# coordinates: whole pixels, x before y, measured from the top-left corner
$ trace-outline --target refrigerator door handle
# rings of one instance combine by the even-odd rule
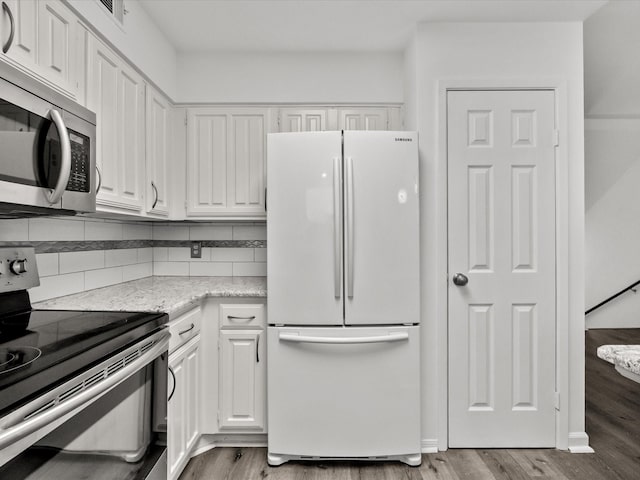
[[[341,191],[341,163],[339,157],[334,157],[333,162],[333,182],[334,236],[334,278],[335,298],[341,298],[342,286],[342,240]]]
[[[347,279],[347,297],[353,298],[354,292],[354,226],[353,171],[353,163],[351,157],[346,157],[346,180],[345,184],[346,194],[346,231]]]
[[[410,335],[406,332],[399,332],[397,333],[392,333],[387,335],[355,337],[321,337],[282,333],[279,334],[279,340],[288,342],[297,343],[333,344],[358,344],[381,343],[388,343],[408,340]]]

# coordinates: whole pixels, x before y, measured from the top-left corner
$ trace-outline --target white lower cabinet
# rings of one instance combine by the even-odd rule
[[[265,373],[266,358],[264,330],[237,330],[223,329],[220,333],[220,360],[221,364],[220,391],[220,409],[219,426],[221,430],[241,430],[250,429],[263,432],[265,425]]]
[[[266,321],[264,304],[220,304],[219,356],[219,404],[218,427],[221,432],[254,433],[266,433]]]
[[[200,332],[201,308],[197,307],[171,322],[169,326],[172,336],[170,343],[167,418],[167,463],[168,467],[167,476],[168,480],[177,479],[186,465],[199,438],[201,431],[200,423],[201,351]]]

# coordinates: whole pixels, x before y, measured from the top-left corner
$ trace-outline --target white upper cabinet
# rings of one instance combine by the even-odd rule
[[[39,0],[38,13],[38,62],[45,77],[68,92],[76,93],[75,45],[77,22],[75,15],[64,5],[58,0]]]
[[[90,66],[87,90],[88,107],[97,114],[97,156],[96,163],[100,173],[97,200],[98,209],[105,211],[121,211],[140,212],[143,200],[142,178],[144,171],[145,133],[144,129],[145,87],[143,79],[98,39],[91,37]]]
[[[146,209],[149,214],[163,216],[169,216],[169,197],[168,166],[170,150],[170,134],[169,130],[171,107],[167,100],[151,86],[147,85],[146,94],[146,169],[147,173],[146,180]]]
[[[402,130],[401,114],[400,107],[392,106],[382,106],[378,107],[370,106],[336,107],[312,107],[299,107],[283,107],[279,109],[277,119],[279,132],[299,132],[345,130]]]
[[[370,108],[363,107],[359,108],[342,108],[338,109],[338,129],[343,130],[389,130],[388,118],[389,117],[387,108]]]
[[[336,128],[330,128],[330,116],[327,108],[291,108],[287,107],[280,109],[278,122],[280,132],[295,132],[322,131],[331,130]]]
[[[187,216],[192,217],[204,216],[241,217],[263,217],[265,213],[265,177],[266,135],[269,130],[269,111],[265,108],[216,108],[195,108],[187,110]]]
[[[51,87],[75,99],[77,94],[78,84],[76,64],[77,59],[76,42],[76,30],[80,27],[78,19],[72,11],[59,0],[3,0],[2,5],[0,32],[3,53],[0,58],[29,73]]]
[[[38,41],[37,23],[38,17],[38,2],[35,0],[4,0],[2,3],[2,20],[0,28],[2,47],[4,53],[5,59],[10,59],[27,68],[34,69],[37,64],[37,58],[36,54]]]

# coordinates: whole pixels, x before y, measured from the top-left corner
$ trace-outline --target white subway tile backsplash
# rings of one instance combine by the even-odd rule
[[[151,240],[153,237],[153,228],[151,224],[136,224],[124,223],[122,226],[122,234],[123,240]]]
[[[266,268],[266,263],[251,262],[253,263],[233,263],[233,276],[266,276],[267,271]]]
[[[153,247],[153,261],[156,262],[164,262],[168,261],[168,247]]]
[[[85,240],[123,240],[123,224],[110,222],[86,221],[85,224]]]
[[[28,240],[33,241],[77,241],[85,239],[84,222],[75,220],[52,218],[31,218],[29,221],[29,236]]]
[[[105,252],[101,250],[96,250],[94,251],[64,252],[59,253],[59,271],[61,274],[105,268]]]
[[[6,220],[0,220],[0,241],[24,241],[28,239],[29,227],[28,219],[8,219]]]
[[[219,226],[215,225],[213,226],[190,226],[190,240],[232,240],[233,238],[232,226]]]
[[[178,262],[179,261],[190,261],[190,248],[186,247],[169,247],[168,250],[168,261]]]
[[[210,262],[194,262],[190,264],[190,276],[232,276],[233,268],[232,263]]]
[[[86,271],[85,274],[85,289],[88,290],[98,288],[123,282],[123,272],[122,267],[114,267],[112,268],[106,268],[98,270]]]
[[[153,267],[153,274],[156,275],[185,276],[189,276],[189,262],[154,262]]]
[[[55,297],[73,294],[85,290],[84,285],[84,272],[44,277],[40,278],[40,286],[29,289],[30,301],[35,302]]]
[[[254,261],[257,262],[266,262],[267,260],[267,249],[265,248],[255,248],[254,251]]]
[[[138,260],[138,249],[134,248],[130,249],[123,249],[105,250],[105,266],[110,267],[128,265],[136,264]]]
[[[260,225],[250,225],[252,226],[244,225],[238,226],[233,226],[233,240],[267,240],[266,226]]]
[[[150,277],[153,273],[153,262],[148,262],[146,263],[139,263],[139,264],[123,266],[122,269],[123,281],[129,281],[141,278]]]
[[[189,240],[189,227],[185,225],[170,226],[162,225],[153,225],[153,240]]]
[[[36,254],[36,260],[38,272],[39,276],[42,277],[56,275],[59,273],[59,260],[58,253],[46,253],[42,254]]]
[[[215,262],[252,262],[254,259],[254,253],[252,248],[211,248],[211,260]]]
[[[153,249],[154,248],[151,247],[147,248],[141,248],[137,249],[137,262],[140,263],[144,263],[153,262]]]

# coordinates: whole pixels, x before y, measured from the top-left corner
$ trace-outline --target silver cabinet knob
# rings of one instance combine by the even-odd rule
[[[457,286],[465,286],[468,282],[469,280],[467,276],[461,273],[455,273],[453,277],[453,283]]]

